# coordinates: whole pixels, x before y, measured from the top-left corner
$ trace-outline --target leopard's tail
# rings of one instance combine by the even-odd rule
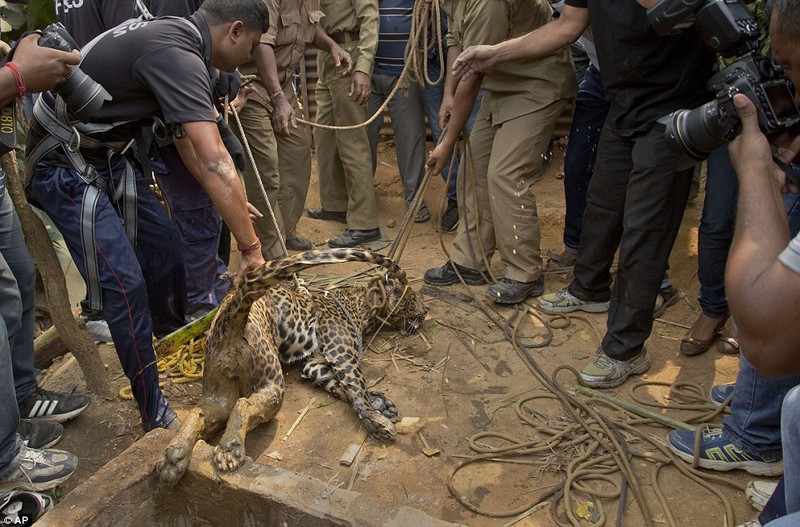
[[[368,250],[348,248],[324,250],[313,250],[266,263],[260,267],[249,271],[240,279],[234,280],[229,292],[221,303],[217,314],[210,328],[207,347],[215,347],[217,335],[239,333],[238,328],[244,328],[250,308],[255,301],[264,296],[271,286],[284,281],[294,273],[309,267],[334,263],[354,262],[355,261],[374,264],[385,268],[406,286],[407,282],[406,274],[392,259]],[[225,332],[217,330],[224,327],[229,330]]]
[[[247,273],[245,281],[254,287],[270,284],[273,278],[285,279],[293,274],[306,268],[325,264],[351,262],[362,262],[377,265],[385,268],[404,284],[408,284],[406,274],[394,260],[383,255],[375,253],[369,250],[353,248],[342,248],[338,249],[318,250],[308,251],[279,260],[268,262],[263,266]]]

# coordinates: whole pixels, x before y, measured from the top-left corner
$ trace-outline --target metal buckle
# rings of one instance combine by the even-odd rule
[[[81,137],[79,132],[76,127],[72,127],[73,134],[69,141],[66,145],[67,150],[73,153],[78,152],[80,148],[81,144]]]

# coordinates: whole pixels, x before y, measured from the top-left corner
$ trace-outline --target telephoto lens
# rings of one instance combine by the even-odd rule
[[[83,72],[78,66],[71,66],[69,75],[64,82],[52,91],[62,97],[70,113],[82,121],[88,121],[102,106],[105,102],[112,99],[111,95],[100,85]],[[42,32],[39,42],[40,46],[66,51],[78,50],[77,46],[62,24],[55,23],[46,27]]]

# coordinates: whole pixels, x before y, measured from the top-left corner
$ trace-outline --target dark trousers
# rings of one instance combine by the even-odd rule
[[[599,70],[593,66],[589,66],[584,75],[576,98],[574,114],[569,133],[569,139],[564,158],[564,185],[566,209],[563,239],[565,247],[573,252],[577,252],[580,241],[582,221],[586,206],[586,196],[594,168],[600,135],[610,107],[610,96],[604,88]]]
[[[173,220],[179,231],[182,239],[187,295],[187,313],[193,313],[201,309],[211,309],[217,306],[227,291],[230,282],[219,277],[228,270],[218,253],[222,223],[222,220],[209,196],[182,162],[174,145],[167,145],[159,149],[159,156],[166,167],[166,173],[156,173],[158,183],[172,213]]]
[[[620,134],[607,123],[601,135],[594,174],[589,187],[578,255],[570,290],[578,298],[594,301],[610,301],[606,334],[602,343],[603,350],[610,357],[619,360],[629,360],[639,354],[652,329],[654,304],[668,263],[668,258],[678,232],[689,192],[692,170],[677,171],[675,158],[666,145],[663,125],[656,125],[648,131],[627,137]],[[612,291],[610,269],[618,246],[620,253],[616,280]]]
[[[724,273],[734,232],[738,190],[738,178],[732,166],[727,144],[711,152],[707,162],[706,191],[698,235],[698,278],[700,285],[698,296],[698,302],[704,314],[712,318],[716,318],[728,313],[728,308],[724,282]]]
[[[169,424],[174,415],[160,390],[152,342],[154,324],[158,321],[163,329],[182,326],[186,297],[180,235],[137,169],[136,174],[138,243],[132,248],[116,209],[105,193],[101,193],[94,217],[96,254],[99,270],[103,318],[107,321],[121,365],[129,380],[146,429]],[[40,164],[34,172],[29,189],[31,196],[53,221],[63,236],[78,270],[86,280],[87,276],[81,237],[81,211],[86,185],[75,170]],[[107,181],[111,179],[108,169],[103,169],[99,176]]]

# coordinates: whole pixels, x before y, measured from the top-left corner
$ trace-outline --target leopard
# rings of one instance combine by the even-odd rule
[[[266,263],[234,279],[229,291],[222,301],[208,331],[201,398],[184,419],[156,466],[160,479],[167,484],[176,484],[187,470],[194,445],[201,438],[206,441],[224,427],[224,431],[213,453],[213,464],[219,472],[232,472],[246,462],[245,437],[250,429],[273,418],[281,408],[285,387],[283,366],[302,364],[303,377],[350,405],[369,435],[380,442],[394,439],[400,415],[394,403],[382,393],[368,389],[360,364],[364,351],[364,335],[387,325],[409,335],[419,329],[428,311],[421,299],[409,286],[406,274],[393,259],[365,249],[346,248],[309,251]],[[341,262],[363,262],[383,268],[368,284],[354,284],[323,291],[310,290],[293,278],[297,272],[310,267]]]

